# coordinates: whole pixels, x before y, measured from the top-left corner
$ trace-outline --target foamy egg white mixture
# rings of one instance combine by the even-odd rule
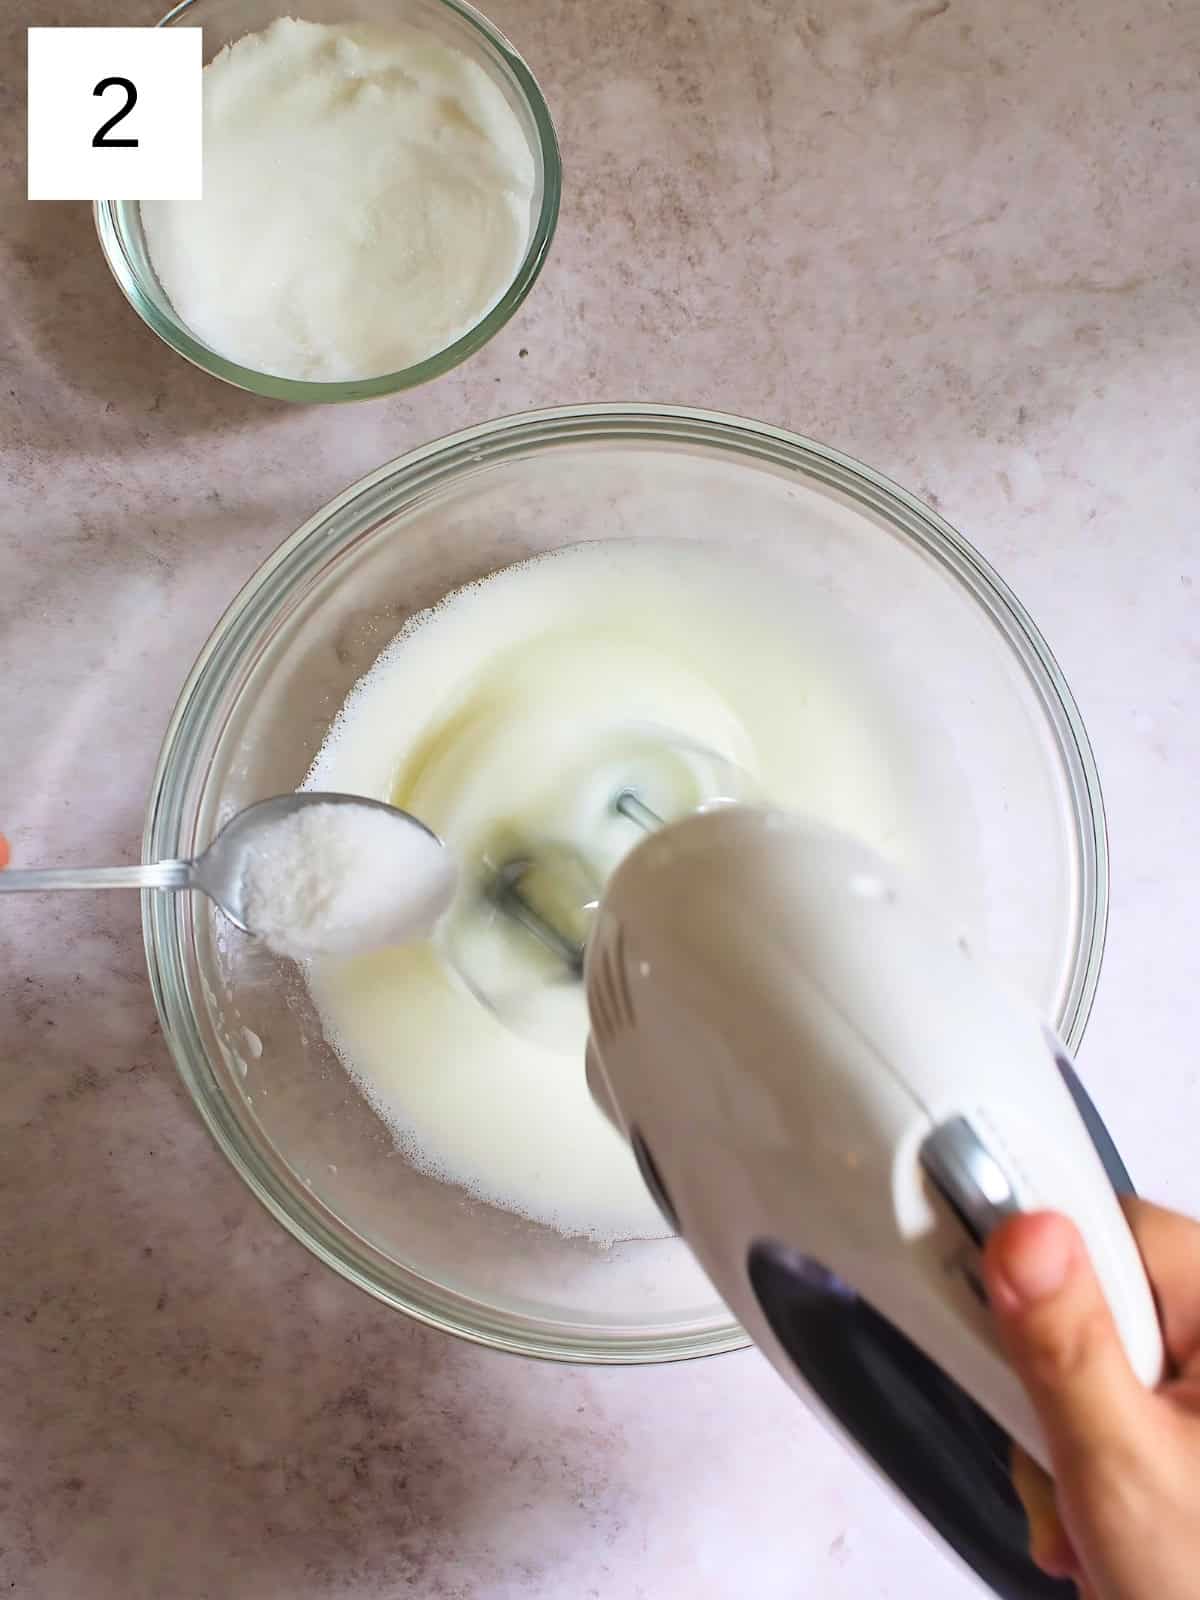
[[[445,839],[464,869],[448,942],[438,940],[347,958],[318,958],[306,970],[328,1040],[413,1164],[481,1198],[566,1233],[603,1241],[663,1235],[664,1226],[627,1148],[593,1104],[584,1080],[585,1005],[578,983],[544,982],[547,956],[533,941],[510,945],[499,963],[487,938],[489,908],[478,894],[485,863],[542,840],[577,850],[602,871],[638,839],[610,802],[625,783],[637,788],[666,813],[687,804],[689,783],[703,788],[725,761],[748,776],[760,796],[837,824],[902,857],[895,821],[903,806],[888,781],[892,762],[878,727],[861,710],[868,693],[820,636],[816,618],[797,615],[795,586],[701,544],[642,541],[587,543],[499,572],[412,619],[345,701],[305,785],[384,799],[419,816]],[[456,973],[447,949],[514,1015],[503,1022]],[[528,951],[527,971],[514,971],[512,950]]]
[[[313,381],[347,381],[396,372],[439,352],[472,328],[509,287],[526,250],[535,180],[534,158],[522,127],[500,90],[476,62],[426,32],[406,25],[317,24],[286,17],[225,47],[203,71],[204,165],[202,200],[143,202],[140,211],[151,262],[174,311],[205,345],[237,363],[274,376]]]

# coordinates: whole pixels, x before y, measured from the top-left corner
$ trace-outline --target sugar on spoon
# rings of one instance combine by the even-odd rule
[[[456,864],[435,833],[417,818],[383,802],[341,793],[303,792],[282,795],[253,804],[230,818],[201,856],[121,867],[0,870],[0,893],[125,888],[171,891],[197,890],[209,897],[239,930],[261,936],[272,948],[289,955],[347,954],[429,936],[453,897],[457,880]]]

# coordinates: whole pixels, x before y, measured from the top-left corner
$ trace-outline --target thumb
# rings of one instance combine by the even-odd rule
[[[984,1277],[1002,1342],[1043,1426],[1057,1478],[1073,1476],[1119,1458],[1127,1462],[1146,1438],[1152,1398],[1134,1374],[1080,1234],[1067,1218],[1051,1213],[1035,1213],[1011,1218],[989,1238],[984,1254]]]

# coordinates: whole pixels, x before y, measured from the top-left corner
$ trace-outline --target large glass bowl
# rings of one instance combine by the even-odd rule
[[[767,560],[812,616],[814,597],[844,642],[889,685],[896,707],[897,782],[926,842],[915,851],[929,893],[954,898],[982,946],[1075,1045],[1084,1026],[1100,967],[1107,894],[1105,831],[1097,775],[1078,711],[1053,657],[1020,603],[962,537],[905,491],[837,452],[757,422],[661,407],[584,406],[490,422],[416,450],[350,487],[284,543],[248,583],[221,620],[186,683],[167,732],[149,806],[146,859],[196,855],[234,808],[299,785],[345,695],[409,616],[457,586],[515,560],[582,540],[702,539],[724,548],[728,561]],[[166,1038],[188,1089],[221,1147],[266,1207],[318,1256],[383,1301],[437,1327],[510,1351],[615,1363],[692,1356],[736,1347],[744,1337],[677,1239],[599,1247],[559,1236],[487,1205],[412,1169],[326,1044],[299,975],[232,929],[199,897],[146,895],[143,906],[149,968]]]
[[[160,283],[149,256],[138,201],[97,201],[93,210],[101,248],[118,285],[144,322],[173,349],[203,370],[238,387],[276,399],[317,403],[372,398],[413,387],[442,375],[481,348],[506,324],[531,290],[549,250],[557,222],[561,188],[561,161],[549,108],[530,69],[505,36],[465,0],[299,0],[295,6],[275,0],[182,0],[157,25],[202,28],[205,64],[230,43],[287,15],[316,23],[405,23],[431,33],[475,62],[502,93],[525,132],[536,167],[525,252],[510,286],[478,322],[447,347],[397,372],[343,381],[304,381],[261,372],[221,355],[195,336],[178,315]]]

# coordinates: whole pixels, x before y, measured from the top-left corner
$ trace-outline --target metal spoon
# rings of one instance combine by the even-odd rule
[[[200,857],[121,867],[0,870],[0,893],[117,888],[157,889],[170,891],[198,890],[208,896],[239,930],[255,933],[246,921],[243,883],[247,858],[253,853],[264,829],[307,806],[324,805],[355,806],[385,811],[399,822],[416,827],[440,844],[436,834],[416,817],[379,801],[342,793],[304,792],[277,796],[251,805],[232,817]]]

